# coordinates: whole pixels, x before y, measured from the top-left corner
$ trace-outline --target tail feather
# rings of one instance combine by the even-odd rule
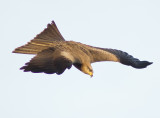
[[[53,47],[54,43],[54,42],[61,41],[65,41],[61,34],[60,33],[54,21],[52,21],[52,23],[47,25],[47,28],[45,29],[32,40],[28,43],[27,44],[17,48],[13,51],[13,53],[17,53],[30,54],[36,54],[44,49],[45,49],[51,46],[52,45]]]
[[[23,46],[16,48],[13,52],[13,53],[17,53],[30,54],[36,54],[42,50],[47,48],[52,44],[43,44],[39,42],[37,43],[35,43],[32,41],[27,44]]]

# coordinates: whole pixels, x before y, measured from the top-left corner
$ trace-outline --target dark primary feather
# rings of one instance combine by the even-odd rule
[[[39,53],[32,59],[31,60],[30,62],[26,63],[27,64],[20,69],[24,70],[26,72],[30,71],[36,73],[45,72],[43,73],[51,74],[55,73],[58,74],[62,74],[65,70],[66,68],[70,69],[72,65],[72,61],[68,59],[63,56],[53,57],[57,55],[54,55],[54,53],[55,49],[53,48],[48,48],[50,49],[46,49]]]
[[[135,58],[127,53],[119,50],[113,49],[101,49],[107,51],[115,55],[120,61],[120,63],[130,66],[135,67],[133,68],[138,68],[139,69],[144,68],[151,64],[152,64],[152,62],[144,61],[140,61],[139,59]]]

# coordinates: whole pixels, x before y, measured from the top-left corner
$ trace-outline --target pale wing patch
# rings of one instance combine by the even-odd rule
[[[91,59],[93,64],[93,62],[105,61],[109,61],[120,62],[119,58],[117,58],[117,56],[107,51],[102,50],[97,48],[91,47],[87,48],[89,49],[91,54],[92,54],[92,59]]]
[[[73,62],[75,62],[75,59],[69,52],[63,51],[59,54],[65,57]]]
[[[99,62],[100,61],[109,61],[120,62],[119,58],[117,58],[117,56],[109,52],[104,51],[99,49],[96,50],[99,50],[99,54],[103,56],[100,56]],[[97,54],[97,56],[98,56],[98,55]]]

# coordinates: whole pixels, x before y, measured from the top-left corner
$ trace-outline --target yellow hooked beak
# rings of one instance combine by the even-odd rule
[[[91,72],[89,72],[89,74],[92,78],[93,77],[93,73]]]

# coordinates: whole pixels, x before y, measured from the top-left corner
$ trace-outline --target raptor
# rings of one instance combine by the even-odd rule
[[[54,73],[58,74],[58,75],[63,73],[66,69],[70,69],[73,65],[78,69],[84,73],[90,75],[92,78],[93,74],[93,70],[91,64],[91,63],[103,61],[108,61],[119,62],[122,64],[134,67],[134,68],[141,69],[146,67],[151,64],[152,64],[152,62],[144,61],[140,61],[139,59],[135,58],[127,53],[120,50],[115,49],[103,48],[95,47],[73,41],[66,41],[60,33],[54,21],[51,22],[53,23],[48,24],[46,28],[39,34],[36,37],[26,44],[20,47],[16,48],[13,52],[13,53],[32,54],[36,55],[27,63],[22,67],[20,69],[24,70],[24,72],[28,72],[29,71],[35,73],[40,73],[42,72],[48,74],[54,74]]]

